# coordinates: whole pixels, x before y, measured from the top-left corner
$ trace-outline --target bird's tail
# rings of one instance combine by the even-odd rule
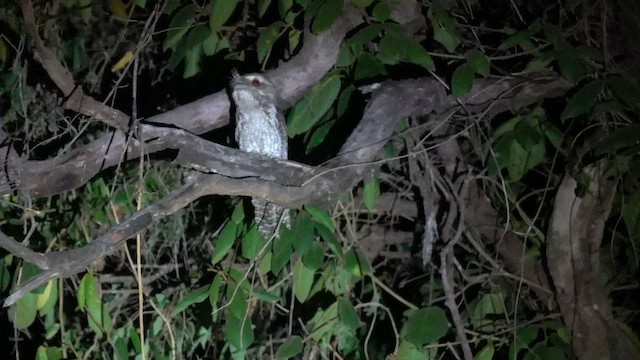
[[[268,202],[262,199],[252,198],[252,203],[254,207],[255,216],[255,220],[258,226],[258,230],[264,239],[269,239],[275,232],[275,238],[279,237],[278,225],[280,224],[289,228],[290,226],[290,219],[289,210],[273,203]]]

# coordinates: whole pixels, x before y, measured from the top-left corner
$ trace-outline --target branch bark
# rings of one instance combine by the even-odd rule
[[[624,334],[618,327],[613,317],[611,303],[599,272],[599,253],[604,232],[605,222],[611,210],[616,189],[616,182],[607,180],[604,176],[606,165],[603,161],[594,166],[585,168],[585,172],[590,176],[590,182],[583,196],[577,196],[578,183],[570,174],[566,174],[557,192],[547,234],[546,252],[549,270],[564,323],[572,336],[573,349],[578,359],[582,360],[599,359],[629,359],[633,357]]]

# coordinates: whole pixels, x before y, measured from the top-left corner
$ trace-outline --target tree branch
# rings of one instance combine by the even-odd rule
[[[415,80],[393,81],[385,83],[376,91],[364,112],[363,118],[343,147],[338,157],[326,166],[311,167],[293,162],[266,158],[209,142],[184,130],[150,126],[146,128],[156,137],[144,145],[152,149],[178,148],[176,162],[203,172],[192,174],[185,185],[158,202],[136,213],[130,218],[84,247],[66,251],[46,253],[44,262],[10,238],[0,237],[0,246],[41,266],[46,272],[24,284],[4,303],[9,304],[24,294],[54,277],[65,277],[82,271],[94,261],[114,251],[127,239],[133,236],[160,218],[172,214],[201,196],[212,194],[239,195],[264,198],[292,209],[310,203],[322,206],[332,203],[335,198],[361,180],[364,174],[379,165],[371,162],[376,158],[381,147],[390,136],[396,122],[406,116],[417,116],[430,114],[436,110],[449,108],[457,103],[449,96],[445,96],[440,84],[429,78]],[[486,112],[489,108],[498,109],[509,104],[524,105],[539,101],[542,97],[554,95],[570,87],[563,80],[541,81],[522,79],[511,79],[511,81],[481,81],[474,87],[474,91],[485,94],[493,94],[498,100],[491,102],[475,103],[478,97],[468,96],[466,110],[471,111]],[[74,161],[79,170],[88,162],[85,158],[80,157]],[[396,105],[399,99],[414,99],[400,108]],[[46,175],[54,176],[58,170],[52,167]],[[509,93],[509,102],[499,99]],[[85,175],[81,173],[68,181],[79,181],[77,177]],[[532,97],[531,93],[536,93],[539,97]]]

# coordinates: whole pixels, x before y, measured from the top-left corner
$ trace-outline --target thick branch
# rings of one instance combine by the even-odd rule
[[[557,191],[547,234],[546,252],[549,270],[556,292],[557,300],[565,325],[572,335],[574,351],[578,359],[625,359],[632,358],[626,336],[619,330],[612,313],[612,306],[600,273],[599,264],[599,253],[604,232],[605,221],[611,211],[617,183],[607,180],[605,174],[606,164],[602,162],[595,166],[585,168],[585,172],[590,176],[590,182],[583,197],[577,195],[578,182],[567,173]]]

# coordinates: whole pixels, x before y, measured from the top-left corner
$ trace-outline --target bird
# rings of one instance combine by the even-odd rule
[[[235,69],[232,73],[231,88],[231,96],[235,105],[235,138],[241,150],[277,159],[288,159],[288,140],[286,132],[284,117],[277,107],[277,89],[268,77],[263,74],[253,73],[240,75]],[[268,239],[272,236],[279,237],[278,227],[279,223],[290,228],[290,217],[289,210],[260,198],[253,197],[251,201],[254,208],[255,220],[259,232],[263,238]]]

